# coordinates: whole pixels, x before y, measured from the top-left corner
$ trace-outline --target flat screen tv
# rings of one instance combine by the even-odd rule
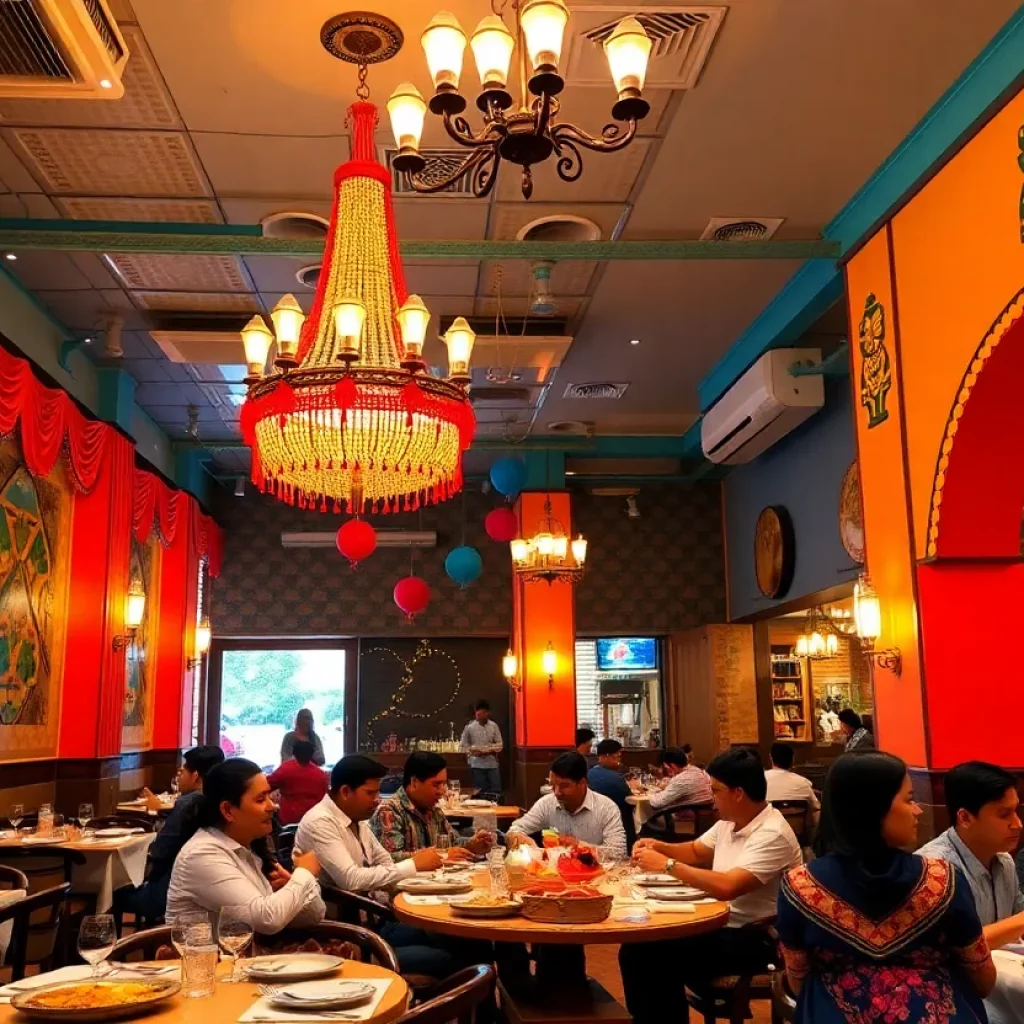
[[[655,638],[619,638],[597,639],[597,667],[599,671],[623,672],[653,670],[657,667],[657,647]]]

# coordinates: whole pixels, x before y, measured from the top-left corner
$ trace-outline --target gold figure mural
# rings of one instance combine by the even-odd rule
[[[122,726],[122,749],[144,749],[148,747],[152,734],[153,660],[156,650],[156,633],[159,611],[159,578],[161,551],[159,541],[152,536],[144,543],[140,543],[133,537],[131,543],[129,586],[140,586],[145,596],[143,620],[132,641],[126,648],[125,695]]]
[[[53,755],[56,751],[60,683],[64,649],[71,514],[75,494],[59,462],[46,478],[34,479],[25,466],[15,440],[0,441],[0,759]]]
[[[892,386],[892,375],[890,357],[885,343],[886,331],[885,309],[872,292],[866,297],[864,313],[859,324],[859,342],[862,359],[861,382],[861,401],[868,413],[868,428],[877,427],[889,417],[886,406],[888,393]]]

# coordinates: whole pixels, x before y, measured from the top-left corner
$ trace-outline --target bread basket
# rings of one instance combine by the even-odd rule
[[[522,916],[530,920],[552,924],[587,924],[596,923],[606,920],[610,915],[613,899],[612,895],[606,895],[593,890],[593,894],[576,889],[568,889],[559,893],[536,895],[525,892],[519,892],[522,903]]]

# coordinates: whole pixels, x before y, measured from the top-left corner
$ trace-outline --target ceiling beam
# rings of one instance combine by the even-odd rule
[[[264,237],[261,225],[213,225],[185,223],[10,219],[0,219],[0,249],[7,251],[32,250],[56,251],[141,252],[172,254],[277,255],[323,258],[323,240]],[[399,243],[402,256],[415,259],[552,260],[606,261],[611,260],[780,260],[835,259],[839,253],[839,243],[817,240],[774,240],[755,242],[669,239],[663,240],[548,242],[505,240],[404,240]]]

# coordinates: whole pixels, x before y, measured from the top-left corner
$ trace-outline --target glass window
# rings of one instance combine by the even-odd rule
[[[646,638],[602,638],[576,641],[576,666],[577,725],[592,728],[598,739],[617,738],[625,747],[642,748],[661,746],[662,741],[660,695],[660,672],[657,655],[657,642]]]
[[[344,756],[344,736],[346,652],[344,648],[310,649],[225,649],[222,656],[221,732],[220,743],[227,756],[243,756],[270,770],[280,763],[280,749],[285,733],[293,728],[296,714],[302,708],[310,708],[314,717],[314,728],[322,743],[327,766]]]

